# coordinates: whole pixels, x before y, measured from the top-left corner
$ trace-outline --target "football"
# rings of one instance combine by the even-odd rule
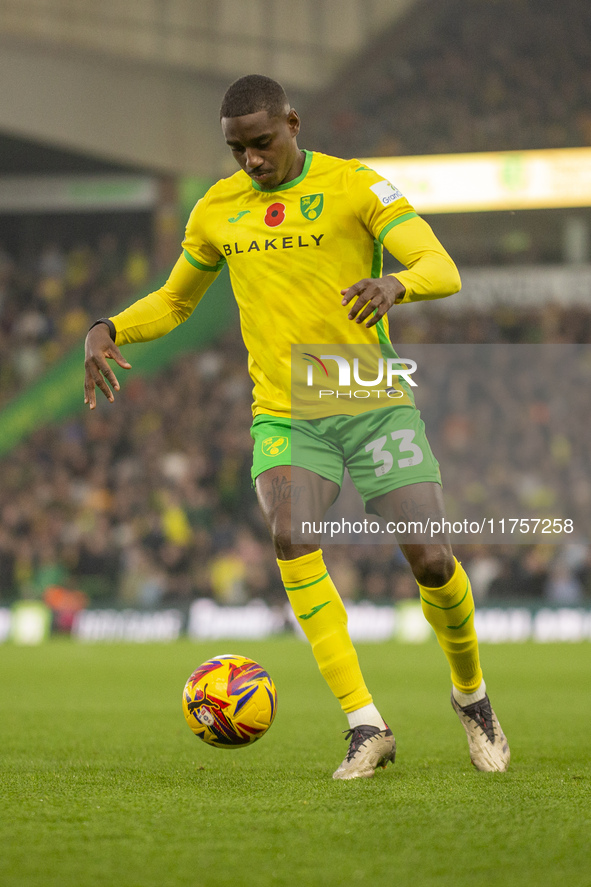
[[[208,744],[220,748],[239,748],[252,744],[264,735],[274,720],[277,704],[276,688],[269,674],[255,661],[240,655],[224,654],[206,661],[191,674],[184,687],[182,701],[184,716],[193,733]]]

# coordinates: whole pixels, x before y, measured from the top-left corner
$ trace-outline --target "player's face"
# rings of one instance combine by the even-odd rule
[[[296,111],[292,109],[283,116],[270,118],[266,110],[238,117],[222,118],[221,124],[225,139],[240,167],[264,190],[271,190],[297,177],[302,171],[304,158],[297,146],[296,140],[300,124]]]

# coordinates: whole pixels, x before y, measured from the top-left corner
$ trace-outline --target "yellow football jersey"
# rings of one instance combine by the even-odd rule
[[[443,296],[460,289],[456,267],[432,232],[397,189],[377,173],[356,160],[346,161],[307,150],[301,175],[271,191],[262,189],[242,171],[213,185],[192,211],[186,230],[182,255],[166,286],[113,318],[119,344],[148,339],[165,333],[188,316],[223,265],[228,264],[232,286],[239,307],[242,333],[249,355],[249,371],[254,384],[253,414],[264,413],[284,417],[291,416],[291,344],[326,343],[347,345],[389,343],[387,316],[369,329],[348,319],[349,306],[341,305],[341,291],[364,278],[381,276],[383,245],[410,270],[395,275],[406,286],[405,301]],[[342,413],[358,412],[343,405]]]

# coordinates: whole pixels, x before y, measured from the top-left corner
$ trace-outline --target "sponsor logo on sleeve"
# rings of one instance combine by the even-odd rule
[[[386,180],[382,180],[370,186],[370,190],[375,194],[383,205],[387,206],[399,199],[403,196],[399,189]]]

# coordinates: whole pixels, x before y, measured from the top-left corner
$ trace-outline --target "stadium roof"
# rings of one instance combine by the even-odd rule
[[[290,87],[314,91],[327,85],[340,67],[358,53],[362,47],[403,14],[417,0],[254,0],[141,0],[125,4],[116,0],[0,0],[0,35],[53,47],[61,51],[72,50],[91,52],[218,77],[226,81],[251,71],[263,72]]]
[[[78,155],[77,165],[84,155],[112,168],[117,165],[176,174],[219,175],[224,145],[217,122],[221,97],[229,82],[246,73],[259,72],[282,81],[298,106],[334,81],[338,72],[419,0],[248,0],[135,0],[131,5],[109,0],[0,0],[0,132],[14,140],[0,147],[0,154],[14,164],[2,172],[23,172],[32,161],[33,151],[25,148],[18,160],[13,150],[15,140],[38,142],[64,151],[62,159],[46,154],[37,168],[53,171],[69,156]]]

